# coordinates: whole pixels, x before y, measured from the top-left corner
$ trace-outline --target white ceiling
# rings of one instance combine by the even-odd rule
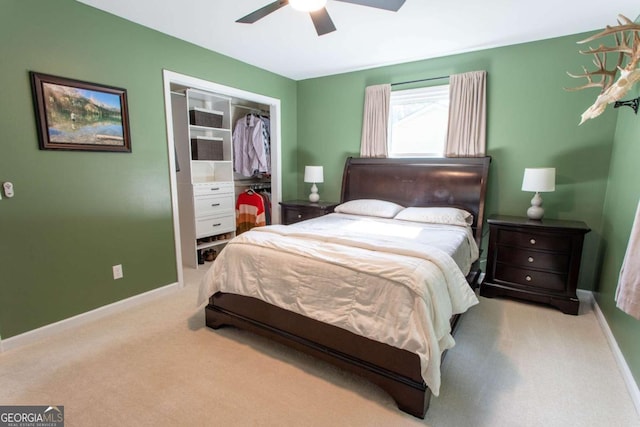
[[[595,30],[616,24],[617,15],[622,14],[633,20],[640,14],[639,0],[535,0],[459,0],[455,1],[407,0],[398,13],[329,0],[326,7],[338,31],[318,37],[308,15],[286,6],[253,24],[239,24],[236,20],[271,2],[273,0],[77,0],[86,4],[192,43],[287,77],[297,80],[502,46]]]

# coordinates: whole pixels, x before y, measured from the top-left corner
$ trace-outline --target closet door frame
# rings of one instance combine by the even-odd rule
[[[180,236],[180,224],[178,204],[178,192],[177,177],[175,167],[175,146],[172,115],[171,94],[171,85],[176,85],[193,88],[215,93],[233,98],[239,98],[256,103],[268,105],[270,112],[271,136],[271,189],[272,211],[272,223],[279,224],[281,220],[280,201],[282,201],[281,164],[281,106],[280,99],[270,97],[219,84],[214,82],[182,74],[167,70],[163,70],[163,84],[165,104],[165,110],[167,133],[167,146],[169,162],[170,185],[177,273],[180,286],[184,287],[184,280],[182,260],[182,252]]]

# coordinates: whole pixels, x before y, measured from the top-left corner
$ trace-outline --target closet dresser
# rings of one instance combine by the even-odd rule
[[[202,253],[225,243],[235,235],[235,204],[230,111],[230,99],[210,92],[193,89],[185,89],[184,95],[172,94],[174,140],[176,141],[178,197],[183,264],[195,268],[202,263]]]

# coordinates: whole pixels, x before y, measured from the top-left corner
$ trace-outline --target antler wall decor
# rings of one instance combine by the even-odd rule
[[[633,85],[640,80],[640,70],[638,66],[640,61],[640,26],[622,15],[618,15],[618,26],[608,26],[602,31],[584,40],[578,42],[579,44],[588,43],[607,36],[614,35],[615,46],[606,46],[602,44],[596,48],[589,47],[587,51],[578,51],[582,54],[594,54],[593,64],[598,68],[594,71],[589,71],[583,66],[584,74],[575,74],[568,73],[568,75],[575,78],[586,78],[588,82],[579,87],[564,89],[570,91],[575,91],[587,88],[596,87],[601,88],[601,92],[593,105],[588,108],[581,116],[581,124],[587,120],[597,117],[606,109],[607,105],[618,101],[627,94]],[[607,69],[607,54],[616,54],[617,59],[615,66]],[[619,71],[619,76],[616,80]]]

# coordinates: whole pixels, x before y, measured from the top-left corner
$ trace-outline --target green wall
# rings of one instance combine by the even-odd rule
[[[16,194],[14,198],[0,200],[0,337],[5,338],[177,281],[171,205],[163,91],[162,70],[166,69],[280,99],[282,103],[283,180],[285,197],[296,193],[296,82],[162,34],[74,1],[2,0],[0,4],[0,74],[2,78],[0,112],[0,143],[3,149],[0,158],[0,181],[13,181]],[[28,74],[29,70],[125,88],[128,92],[132,153],[106,153],[43,151],[39,150]],[[124,279],[112,280],[111,265],[123,264]]]
[[[320,164],[325,166],[325,181],[319,191],[324,200],[339,200],[342,170],[345,158],[359,153],[364,92],[367,85],[408,81],[476,70],[488,70],[487,95],[487,151],[492,156],[486,213],[524,215],[533,194],[520,191],[525,167],[553,166],[557,168],[557,191],[544,195],[545,215],[550,218],[584,220],[593,229],[586,237],[579,288],[593,289],[597,274],[594,261],[598,256],[601,237],[602,209],[606,188],[610,154],[616,120],[616,110],[608,111],[596,120],[578,126],[580,115],[596,98],[594,89],[571,92],[562,89],[584,83],[566,76],[567,70],[578,74],[590,59],[578,53],[577,41],[586,38],[584,34],[512,46],[301,81],[298,86],[298,163],[300,169],[305,164]],[[308,188],[300,185],[299,196],[303,197]]]
[[[3,153],[0,157],[0,180],[15,183],[16,198],[0,200],[0,336],[6,338],[176,281],[161,70],[169,70],[281,99],[282,103],[283,198],[306,197],[308,188],[300,184],[304,164],[324,164],[326,182],[319,187],[324,200],[338,200],[344,159],[359,152],[364,89],[368,85],[412,80],[482,69],[488,71],[488,154],[493,156],[486,213],[523,215],[532,195],[519,191],[524,167],[556,166],[558,175],[557,191],[544,196],[547,217],[584,220],[592,229],[586,239],[580,288],[596,290],[597,299],[636,378],[640,378],[640,324],[614,307],[613,296],[638,197],[640,177],[635,161],[639,155],[640,122],[628,111],[607,110],[603,116],[577,127],[580,115],[596,98],[593,89],[572,93],[562,90],[579,83],[566,76],[566,71],[579,72],[589,59],[578,54],[576,43],[584,34],[296,82],[148,29],[74,1],[4,0],[0,1],[0,75],[3,79],[0,108],[0,134]],[[133,150],[132,154],[39,151],[28,76],[30,70],[127,88],[128,92]],[[120,263],[124,266],[125,279],[115,281],[111,277],[111,266]]]
[[[636,380],[640,382],[640,323],[616,308],[613,300],[618,277],[640,192],[640,170],[636,164],[640,154],[640,119],[629,109],[616,110],[609,107],[603,115],[578,127],[581,113],[595,101],[598,92],[594,89],[571,92],[564,91],[563,87],[575,87],[583,82],[567,77],[566,72],[579,73],[583,65],[589,65],[590,58],[578,54],[576,42],[593,33],[587,33],[542,41],[301,81],[298,86],[298,156],[299,174],[305,164],[325,165],[325,183],[320,185],[323,200],[339,200],[342,169],[346,156],[359,154],[364,90],[367,85],[408,81],[481,69],[488,71],[488,112],[487,149],[492,158],[486,212],[524,216],[532,194],[520,191],[524,167],[553,166],[557,168],[557,191],[544,195],[546,217],[583,220],[593,229],[586,237],[579,288],[593,291]],[[309,189],[300,185],[298,195],[303,198]]]
[[[626,106],[619,113],[613,148],[605,206],[603,231],[605,251],[602,261],[602,273],[596,296],[599,305],[609,324],[637,382],[640,381],[640,322],[616,308],[614,299],[619,273],[625,253],[640,196],[640,169],[637,164],[640,157],[640,119]],[[634,93],[629,94],[625,99],[631,99],[640,95],[640,89],[636,88]]]

